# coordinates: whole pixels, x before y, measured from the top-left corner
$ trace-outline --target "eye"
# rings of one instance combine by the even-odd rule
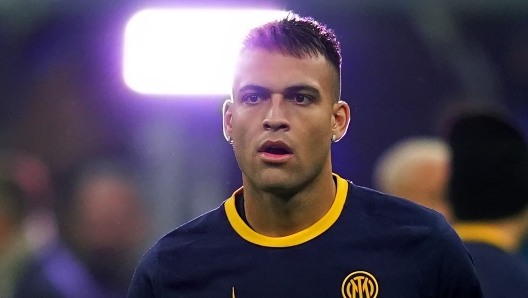
[[[264,100],[264,96],[260,94],[247,94],[242,97],[242,102],[245,102],[250,104],[254,104],[259,103],[259,102]]]
[[[300,94],[293,94],[289,100],[297,104],[303,105],[311,103],[315,101],[314,98],[308,95]]]

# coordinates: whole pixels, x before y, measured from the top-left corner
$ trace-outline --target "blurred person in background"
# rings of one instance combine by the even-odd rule
[[[0,152],[0,179],[3,184],[3,203],[7,203],[8,208],[3,210],[7,215],[3,218],[11,219],[11,228],[12,234],[10,243],[4,244],[3,254],[5,258],[0,261],[0,267],[4,268],[0,274],[0,285],[3,289],[1,297],[8,297],[23,298],[28,297],[63,298],[44,269],[44,263],[53,258],[53,253],[60,245],[56,223],[53,211],[54,193],[49,170],[45,163],[35,156],[20,150],[12,149],[5,149]],[[28,295],[24,294],[30,287],[39,290]],[[4,286],[9,285],[10,290],[6,291]],[[4,253],[10,251],[11,255]]]
[[[96,296],[85,296],[110,298],[117,297],[125,297],[129,282],[132,276],[134,268],[143,250],[149,226],[147,212],[143,204],[140,185],[127,165],[115,161],[105,160],[89,162],[82,167],[74,183],[70,201],[61,212],[61,229],[68,244],[85,270],[84,275],[90,282]]]
[[[448,222],[452,222],[452,213],[450,205],[446,197],[446,189],[449,176],[450,153],[449,146],[442,140],[438,138],[428,137],[412,137],[401,141],[388,148],[377,160],[374,167],[373,184],[376,189],[382,192],[399,197],[404,198],[439,212],[445,217]]]
[[[468,248],[473,258],[475,267],[479,275],[485,297],[528,297],[528,264],[517,254],[520,244],[528,229],[528,147],[525,139],[515,121],[503,110],[487,105],[464,104],[453,108],[443,125],[445,135],[452,152],[451,166],[452,170],[448,185],[448,195],[455,217],[455,229]]]
[[[25,273],[27,269],[33,261],[31,247],[26,238],[24,233],[25,205],[25,201],[22,190],[14,183],[0,177],[0,297],[7,298],[12,298],[20,281],[20,279]]]
[[[57,241],[58,231],[54,210],[56,202],[55,189],[51,172],[47,164],[41,159],[35,155],[21,150],[12,148],[0,151],[0,173],[13,182],[19,187],[23,194],[26,201],[27,208],[24,223],[24,229],[29,242],[33,251],[38,254],[43,254]]]
[[[8,272],[3,272],[0,276],[0,282],[11,280],[10,294],[1,295],[0,297],[29,298],[37,297],[42,298],[103,298],[108,297],[101,294],[82,264],[66,246],[60,236],[54,209],[59,205],[55,197],[55,189],[49,169],[45,163],[37,157],[21,150],[11,149],[0,152],[0,175],[12,184],[10,190],[11,198],[17,198],[23,208],[23,214],[16,210],[12,210],[13,218],[17,219],[18,242],[12,242],[8,248],[17,254],[9,256],[10,262],[2,262],[2,264],[11,264]]]

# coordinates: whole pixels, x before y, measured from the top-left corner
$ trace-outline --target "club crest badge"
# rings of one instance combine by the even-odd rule
[[[365,271],[355,271],[347,276],[343,281],[341,290],[343,298],[377,298],[379,289],[378,283],[375,277],[371,274]]]

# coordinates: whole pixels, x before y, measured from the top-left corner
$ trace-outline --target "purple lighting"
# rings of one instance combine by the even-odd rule
[[[124,57],[123,72],[124,80],[129,87],[135,91],[143,94],[196,95],[229,95],[235,61],[244,36],[250,28],[284,16],[287,12],[278,10],[212,9],[149,9],[137,13],[131,18],[126,27],[124,38]]]

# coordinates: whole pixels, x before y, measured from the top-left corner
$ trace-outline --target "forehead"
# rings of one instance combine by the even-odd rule
[[[331,92],[332,84],[336,76],[331,65],[323,55],[313,56],[306,55],[300,58],[282,53],[278,51],[271,51],[263,49],[252,50],[246,49],[241,52],[236,65],[233,86],[235,92],[240,88],[246,85],[257,85],[275,90],[281,90],[287,87],[295,85],[309,85],[318,89],[322,92]]]

